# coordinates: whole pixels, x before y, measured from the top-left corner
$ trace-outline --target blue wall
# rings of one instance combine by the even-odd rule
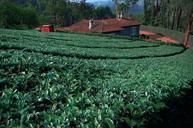
[[[122,35],[134,37],[138,37],[139,35],[140,27],[138,24],[137,26],[133,26],[127,27],[123,30],[116,33],[116,35]]]

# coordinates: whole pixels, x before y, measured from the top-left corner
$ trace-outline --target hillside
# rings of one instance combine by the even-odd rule
[[[165,108],[167,101],[179,98],[183,94],[185,90],[190,88],[190,83],[193,79],[193,51],[177,45],[170,45],[159,42],[155,43],[150,43],[140,40],[133,40],[126,37],[98,35],[91,35],[67,33],[42,33],[34,31],[24,31],[0,29],[0,82],[1,86],[0,93],[0,104],[1,108],[0,127],[75,127],[79,128],[88,127],[108,128],[139,127],[146,127],[147,122],[152,122],[151,118],[156,118],[156,113]]]

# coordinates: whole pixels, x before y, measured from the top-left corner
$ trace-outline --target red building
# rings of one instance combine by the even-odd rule
[[[58,31],[65,31],[78,32],[82,32],[86,33],[90,32],[97,33],[102,33],[109,34],[120,35],[135,36],[139,36],[140,24],[137,20],[131,19],[111,19],[93,20],[87,20],[85,19],[71,26],[67,27],[59,27],[55,29]]]
[[[44,25],[39,27],[38,27],[34,30],[37,30],[41,32],[53,32],[54,31],[54,27],[51,25]]]

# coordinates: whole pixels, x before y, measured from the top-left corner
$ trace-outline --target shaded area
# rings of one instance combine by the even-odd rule
[[[30,37],[40,38],[45,39],[49,39],[63,41],[74,41],[69,39],[64,39],[58,36],[53,37],[49,36],[45,36],[41,37],[41,36],[32,35],[22,34],[25,38],[26,39],[28,39]]]
[[[127,39],[126,41],[122,41],[122,43],[125,42],[123,43],[128,43],[128,41],[133,41],[134,39],[128,37],[124,37],[120,36],[121,37],[117,36],[118,37],[114,36],[104,35],[99,35],[91,33],[90,34],[86,33],[73,33],[65,32],[63,33],[76,34],[80,34],[90,36],[91,36],[106,37],[107,39],[107,40],[104,41],[107,43],[112,43],[112,41],[108,39],[112,39],[114,38],[117,39]],[[50,36],[41,36],[35,35],[21,34],[27,38],[28,37],[34,37],[45,39],[45,38],[48,39],[62,41],[73,41],[80,40],[76,37],[72,39],[63,39],[67,37],[63,36],[58,36],[54,35],[54,37]],[[95,43],[99,43],[97,42],[101,43],[101,41],[95,40],[94,39]],[[93,41],[92,37],[91,39],[87,40],[88,41]]]
[[[185,95],[184,93],[182,97],[181,97],[168,102],[168,108],[167,108],[163,110],[158,113],[155,114],[157,117],[152,118],[149,122],[148,126],[146,127],[151,128],[189,128],[193,127],[193,79],[189,84],[191,87],[191,89],[185,91]]]
[[[35,38],[44,39],[58,40],[61,41],[72,41],[74,40],[66,39],[62,38],[58,36],[50,37],[52,36],[43,36],[33,35],[25,34],[21,34],[23,37],[21,39],[20,35],[19,35],[15,37],[10,34],[11,35],[5,35],[7,34],[2,35],[1,33],[0,38],[0,40],[3,41],[7,41],[11,39],[18,40],[23,39],[34,40]]]
[[[81,59],[90,59],[95,60],[102,59],[100,60],[110,59],[114,60],[123,59],[129,59],[133,60],[140,59],[151,58],[168,57],[177,55],[181,54],[187,50],[188,49],[184,48],[180,51],[168,54],[158,55],[144,55],[133,57],[122,56],[118,57],[102,56],[97,56],[87,55],[83,55],[76,53],[66,53],[51,51],[41,51],[33,49],[29,49],[24,47],[12,46],[4,45],[0,45],[0,49],[5,50],[11,50],[9,49],[18,50],[22,50],[23,52],[40,53],[45,55],[62,56]]]
[[[0,63],[0,69],[11,69],[9,68],[13,67],[17,69],[22,69],[23,67],[23,70],[28,68],[35,67],[39,67],[40,71],[39,73],[42,73],[47,72],[54,68],[54,69],[58,71],[63,70],[73,69],[71,68],[75,67],[71,65],[73,64],[68,64],[64,66],[65,65],[59,65],[55,64],[53,65],[37,64],[33,63],[29,64],[13,63]],[[113,73],[117,73],[114,70],[110,69],[95,69],[91,67],[86,68],[89,70],[94,70],[93,72],[101,73],[100,72],[100,70]],[[101,76],[102,78],[102,75]]]
[[[98,48],[98,49],[102,48],[109,49],[134,49],[145,48],[149,48],[158,47],[162,45],[158,45],[146,46],[145,45],[143,46],[129,47],[118,47],[104,46],[89,46],[81,45],[83,46],[71,44],[64,44],[66,45],[75,47],[84,48],[89,48],[94,49]]]

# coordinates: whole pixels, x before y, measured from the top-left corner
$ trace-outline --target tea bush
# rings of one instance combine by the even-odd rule
[[[71,127],[86,128],[94,127],[98,128],[131,127],[143,127],[147,122],[151,115],[160,110],[166,107],[166,101],[180,96],[184,89],[190,88],[188,84],[193,78],[193,51],[179,46],[174,46],[158,43],[154,44],[136,40],[122,39],[88,35],[64,33],[41,33],[33,31],[24,31],[8,30],[0,29],[0,86],[0,127]]]

